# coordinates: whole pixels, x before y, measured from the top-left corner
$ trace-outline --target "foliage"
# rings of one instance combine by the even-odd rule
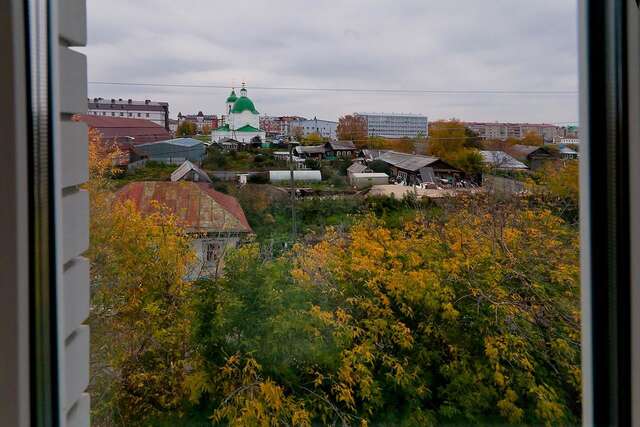
[[[294,275],[300,282],[322,289],[331,309],[316,308],[311,312],[331,326],[338,341],[342,344],[340,370],[329,376],[333,398],[346,410],[364,417],[395,413],[402,417],[421,416],[420,424],[434,421],[475,423],[498,416],[508,423],[558,424],[575,423],[579,416],[579,330],[577,240],[574,232],[547,211],[481,204],[476,201],[447,217],[445,221],[411,222],[401,231],[389,230],[375,221],[365,222],[353,228],[348,239],[330,238],[301,253]]]
[[[115,180],[114,184],[117,186],[123,186],[130,182],[141,181],[166,181],[170,179],[171,174],[178,166],[155,161],[147,161],[144,165],[133,170],[122,173],[119,173],[114,176]]]
[[[209,135],[211,132],[212,130],[210,125],[206,124],[202,127],[202,134],[205,135]]]
[[[90,132],[89,155],[90,180],[87,186],[91,199],[90,248],[87,255],[91,263],[91,307],[90,322],[92,334],[91,347],[91,389],[95,425],[109,425],[115,419],[121,424],[139,423],[148,417],[169,410],[179,410],[184,400],[182,381],[186,371],[187,348],[183,338],[191,330],[187,307],[192,285],[182,280],[193,260],[189,239],[177,224],[175,218],[167,213],[159,205],[157,211],[149,215],[143,215],[137,211],[132,203],[114,203],[108,191],[112,184],[108,179],[112,174],[109,157],[117,154],[104,155]]]
[[[296,142],[297,141],[301,141],[304,136],[304,131],[302,127],[300,126],[292,126],[290,130],[290,134]]]
[[[319,160],[311,158],[307,158],[304,163],[306,168],[309,169],[315,170],[319,170],[321,166],[321,164]]]
[[[440,158],[463,170],[467,173],[473,175],[480,174],[483,170],[483,160],[474,147],[480,146],[480,142],[478,138],[474,133],[467,129],[463,123],[455,119],[445,121],[437,121],[432,123],[430,128],[429,145],[428,150],[429,154]]]
[[[301,139],[302,144],[305,145],[316,145],[320,144],[324,142],[324,138],[318,133],[317,132],[313,132],[306,136]]]
[[[183,137],[195,135],[197,132],[197,126],[195,123],[185,120],[178,125],[176,132],[176,137]]]
[[[467,200],[460,204],[452,200],[440,216],[418,217],[393,230],[372,217],[358,223],[347,233],[336,230],[315,244],[300,246],[281,258],[262,260],[257,246],[247,246],[230,255],[222,278],[198,284],[194,337],[198,363],[186,382],[194,402],[208,409],[216,421],[239,425],[367,424],[371,422],[395,425],[470,424],[491,422],[535,424],[573,424],[579,422],[580,396],[577,238],[574,230],[546,210],[481,199]],[[378,203],[418,203],[414,201],[382,201]]]
[[[336,132],[339,140],[351,140],[359,148],[367,145],[368,137],[367,124],[365,118],[358,116],[350,115],[346,115],[339,118]]]
[[[519,143],[523,145],[540,146],[542,146],[544,142],[543,138],[538,132],[530,131],[525,134]]]
[[[579,210],[579,160],[561,160],[554,162],[547,162],[541,170],[536,174],[535,178],[540,185],[542,200],[553,208],[562,217],[571,222],[577,222]]]

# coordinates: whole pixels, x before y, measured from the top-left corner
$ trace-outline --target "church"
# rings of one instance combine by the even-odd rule
[[[251,99],[247,97],[247,90],[243,82],[239,98],[233,89],[226,100],[225,109],[226,120],[223,125],[212,131],[212,142],[219,142],[228,137],[241,143],[264,143],[266,135],[264,130],[259,129],[259,113],[256,109]]]

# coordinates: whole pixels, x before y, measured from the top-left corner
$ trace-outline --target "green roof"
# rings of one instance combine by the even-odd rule
[[[226,124],[214,129],[217,131],[230,131],[229,125],[227,124]]]
[[[226,100],[227,103],[232,103],[236,101],[238,99],[236,95],[234,90],[233,89],[229,96]]]
[[[235,130],[238,132],[258,132],[261,130],[259,129],[247,124],[247,125],[244,126]]]
[[[253,103],[249,98],[245,96],[240,96],[234,104],[231,113],[240,113],[247,110],[252,112],[254,114],[259,114],[255,107]]]

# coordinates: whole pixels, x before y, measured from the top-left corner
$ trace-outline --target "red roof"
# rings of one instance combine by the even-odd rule
[[[129,183],[116,193],[116,199],[120,201],[131,200],[142,213],[151,213],[156,209],[153,200],[168,208],[177,218],[179,223],[189,232],[207,233],[214,232],[253,232],[238,201],[234,197],[226,195],[216,191],[207,183],[199,183],[187,181],[170,182],[166,181],[143,181]]]
[[[116,140],[117,142],[128,141],[134,144],[137,144],[171,139],[170,133],[162,126],[149,120],[117,117],[113,117],[89,115],[77,115],[76,119],[85,123],[90,127],[98,130],[101,134],[103,140]]]

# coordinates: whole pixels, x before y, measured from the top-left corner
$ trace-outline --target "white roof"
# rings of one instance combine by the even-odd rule
[[[374,173],[355,173],[351,174],[352,178],[388,178],[388,175],[385,173],[378,173],[372,172]]]
[[[206,173],[191,162],[189,160],[185,160],[171,175],[171,181],[175,182],[183,178],[186,174],[192,170],[194,171],[206,181],[211,182],[211,180]]]
[[[483,157],[484,163],[486,163],[493,167],[500,169],[513,169],[524,170],[529,168],[525,164],[519,161],[508,154],[502,151],[490,151],[482,150],[478,152]]]
[[[294,180],[301,181],[321,181],[321,172],[318,170],[294,170]],[[287,170],[276,170],[272,171],[269,171],[269,177],[270,181],[283,181],[290,180],[291,176],[290,174],[291,172]]]

